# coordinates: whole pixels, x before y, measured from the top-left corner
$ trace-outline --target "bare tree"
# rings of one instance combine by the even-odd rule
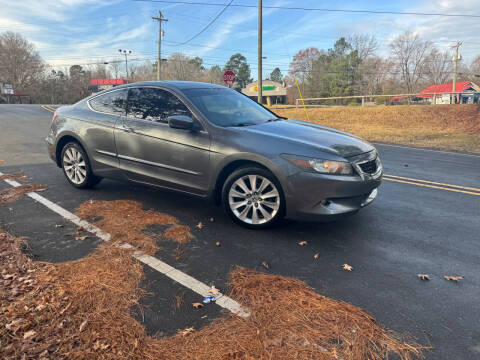
[[[435,48],[433,48],[426,58],[425,61],[425,76],[429,84],[440,84],[445,83],[451,78],[452,70],[452,54],[447,51],[440,52]]]
[[[378,49],[379,45],[375,36],[376,35],[360,34],[355,34],[348,37],[347,41],[351,46],[353,50],[357,50],[359,58],[363,61],[368,58],[374,56],[377,49]]]
[[[324,52],[319,51],[316,47],[311,47],[304,50],[300,50],[297,54],[295,54],[291,63],[290,64],[290,70],[289,74],[292,79],[295,75],[298,80],[302,83],[311,75],[313,64]]]
[[[43,61],[35,49],[34,45],[23,38],[20,34],[8,31],[4,33],[0,34],[0,77],[4,82],[11,83],[16,91],[21,92],[31,90],[41,79],[45,66]]]
[[[223,73],[219,65],[215,65],[210,68],[210,69],[206,70],[203,77],[202,76],[202,81],[211,83],[216,84],[224,84]]]
[[[359,66],[358,72],[360,78],[357,85],[356,93],[363,95],[368,95],[383,94],[388,91],[385,85],[392,76],[392,71],[395,65],[391,60],[378,57],[367,57]]]
[[[478,84],[480,83],[480,56],[477,56],[468,67],[460,66],[459,75],[460,80],[471,81],[472,81]]]
[[[120,69],[123,62],[124,61],[114,60],[110,62],[109,63],[110,70],[114,77],[115,78],[119,78]]]
[[[111,74],[104,61],[102,60],[103,61],[99,61],[94,64],[87,66],[87,70],[92,78],[101,78],[105,79],[111,77]]]
[[[175,80],[199,80],[203,74],[203,70],[202,62],[200,58],[191,58],[185,54],[179,53],[174,53],[169,56],[168,60],[162,68],[162,74],[164,79]]]
[[[410,93],[417,91],[417,85],[424,75],[426,57],[432,49],[432,42],[422,40],[418,35],[407,31],[394,38],[390,45],[392,56],[396,63],[397,68],[400,70],[401,76],[406,90]]]
[[[130,80],[135,81],[133,82],[139,81],[143,81],[156,80],[156,66],[153,65],[151,61],[145,61],[143,64],[139,65],[131,65],[129,70],[130,74]]]

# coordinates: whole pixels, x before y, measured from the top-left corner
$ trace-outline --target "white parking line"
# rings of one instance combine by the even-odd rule
[[[171,279],[190,289],[203,297],[211,295],[209,286],[185,273],[152,256],[145,254],[140,251],[135,251],[133,255],[135,259],[147,265]],[[109,241],[111,237],[110,233],[105,233],[99,228],[80,218],[74,214],[56,204],[35,192],[26,193],[26,195],[40,203],[59,215],[77,225],[82,227],[87,231],[94,234],[103,241]],[[216,304],[224,308],[241,317],[247,317],[251,314],[237,302],[225,295],[219,293],[216,298]],[[21,184],[14,180],[4,179],[4,181],[13,187],[21,186]],[[121,246],[124,248],[135,248],[130,244],[126,243]],[[0,171],[0,176],[4,174]]]

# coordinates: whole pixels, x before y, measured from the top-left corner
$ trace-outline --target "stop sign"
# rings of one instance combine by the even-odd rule
[[[233,85],[236,80],[236,77],[234,72],[230,70],[226,70],[224,74],[224,82],[228,85]]]

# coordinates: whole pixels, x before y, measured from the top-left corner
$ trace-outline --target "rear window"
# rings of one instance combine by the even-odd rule
[[[191,113],[181,100],[171,93],[165,90],[158,88],[147,88],[131,88],[129,93],[128,102],[128,116],[144,120],[167,123],[169,116],[178,115],[183,115],[193,117]]]
[[[125,115],[126,111],[127,89],[123,89],[114,91],[98,96],[93,99],[89,101],[90,106],[95,110],[101,112],[108,113],[116,115]]]

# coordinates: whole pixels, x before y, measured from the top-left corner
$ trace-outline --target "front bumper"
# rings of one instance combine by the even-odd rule
[[[362,176],[343,176],[327,175],[305,172],[299,172],[288,177],[288,185],[286,186],[285,195],[287,207],[287,212],[286,217],[291,219],[311,221],[331,221],[355,213],[362,208],[370,204],[377,196],[382,177],[381,169],[377,174],[368,177]]]

